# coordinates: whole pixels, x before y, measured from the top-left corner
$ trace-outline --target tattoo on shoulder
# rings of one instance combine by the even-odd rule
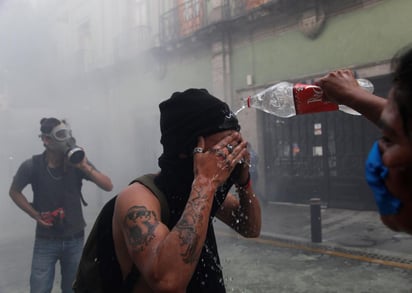
[[[148,244],[155,238],[154,232],[159,223],[155,212],[149,210],[143,206],[132,206],[128,211],[125,217],[124,222],[124,227],[126,230],[129,244],[137,251],[143,251]]]

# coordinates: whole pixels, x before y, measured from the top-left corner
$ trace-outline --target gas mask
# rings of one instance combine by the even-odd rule
[[[80,163],[83,159],[85,155],[83,149],[76,145],[76,141],[72,134],[70,127],[64,123],[60,123],[59,125],[55,126],[49,134],[42,134],[51,138],[51,142],[46,146],[51,150],[63,153],[68,159],[70,163],[75,164]]]

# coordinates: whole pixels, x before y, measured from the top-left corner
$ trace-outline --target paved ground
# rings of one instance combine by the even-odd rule
[[[379,292],[412,293],[412,236],[391,231],[382,225],[376,212],[346,210],[329,208],[321,210],[322,236],[322,243],[311,243],[310,207],[301,205],[269,203],[262,206],[263,227],[261,238],[250,241],[239,238],[233,231],[216,221],[216,228],[219,238],[222,264],[226,273],[226,281],[228,292],[279,292],[284,293],[317,292],[357,292]],[[19,225],[19,233],[12,233],[13,237],[2,234],[0,241],[0,293],[27,293],[34,233],[34,227],[30,219],[23,218],[25,225]],[[59,279],[57,278],[53,293],[59,292],[58,287]]]
[[[310,206],[279,203],[262,204],[262,233],[259,239],[246,241],[222,224],[216,222],[220,242],[225,244],[220,248],[228,292],[273,292],[298,293],[305,292],[346,293],[350,292],[359,293],[384,293],[388,292],[405,293],[412,293],[412,236],[391,231],[381,223],[377,212],[325,208],[321,209],[321,225],[322,243],[312,243]],[[229,245],[228,235],[235,240]]]
[[[378,213],[373,211],[359,211],[327,208],[321,210],[321,226],[322,242],[318,244],[313,244],[311,240],[311,227],[310,206],[306,205],[283,204],[277,203],[269,203],[262,206],[262,217],[263,221],[262,232],[262,237],[266,237],[283,240],[288,240],[303,244],[314,245],[320,247],[334,247],[338,249],[366,254],[373,254],[388,258],[390,257],[402,259],[406,262],[412,263],[412,236],[404,233],[400,233],[392,231],[384,226],[380,221]]]
[[[329,254],[322,251],[311,251],[304,246],[297,248],[287,242],[264,238],[247,240],[239,236],[227,227],[218,227],[217,232],[221,263],[223,268],[227,292],[240,293],[258,293],[262,292],[279,293],[364,293],[368,292],[373,293],[411,293],[412,285],[412,270],[398,267],[388,263],[380,264],[360,259],[353,259],[339,255]],[[29,236],[0,246],[0,293],[29,293],[28,282],[32,243]],[[58,273],[52,293],[60,293]]]
[[[218,234],[218,240],[226,287],[228,292],[245,293],[307,293],[368,293],[411,293],[412,285],[412,271],[391,266],[367,262],[361,260],[345,258],[332,255],[291,248],[282,247],[270,240],[262,241],[247,240],[233,236],[229,237]]]

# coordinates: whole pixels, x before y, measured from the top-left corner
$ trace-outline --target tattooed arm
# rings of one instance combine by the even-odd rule
[[[144,283],[154,291],[165,292],[184,292],[190,280],[196,266],[206,235],[210,211],[216,186],[209,184],[210,180],[203,178],[196,178],[193,184],[193,188],[186,206],[181,218],[173,229],[169,230],[162,222],[160,204],[155,196],[141,184],[135,182],[120,194],[116,202],[115,213],[113,225],[116,251],[121,265],[123,275],[126,276],[134,263],[140,272]]]
[[[161,221],[160,203],[154,195],[142,185],[138,183],[132,184],[119,194],[116,203],[113,221],[113,232],[116,251],[124,277],[128,274],[134,262],[141,274],[141,278],[138,284],[140,290],[143,286],[157,292],[184,292],[191,279],[199,258],[206,236],[211,208],[217,187],[225,182],[233,169],[234,165],[229,165],[213,151],[207,151],[195,155],[194,161],[194,172],[195,178],[192,184],[192,189],[184,210],[180,219],[170,231]],[[239,137],[234,135],[223,138],[224,145]],[[205,140],[201,138],[198,146],[205,149]]]

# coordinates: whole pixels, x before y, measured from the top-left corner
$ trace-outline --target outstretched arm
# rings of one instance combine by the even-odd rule
[[[361,113],[369,120],[376,125],[378,125],[380,115],[386,103],[386,99],[372,94],[366,91],[359,86],[351,70],[336,70],[338,71],[331,72],[319,79],[316,83],[323,89],[326,99],[337,103],[345,105]]]

